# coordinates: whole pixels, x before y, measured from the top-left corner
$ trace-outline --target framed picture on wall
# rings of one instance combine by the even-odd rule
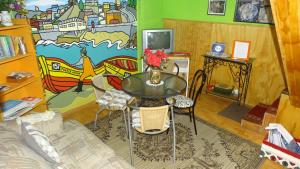
[[[245,41],[235,40],[233,44],[232,57],[233,59],[237,59],[248,60],[250,52],[250,46],[251,42],[249,41]]]
[[[208,14],[211,15],[225,15],[226,4],[226,0],[208,0]]]
[[[274,24],[273,20],[270,3],[270,0],[236,0],[236,7],[234,21],[239,22],[243,22],[262,23]]]

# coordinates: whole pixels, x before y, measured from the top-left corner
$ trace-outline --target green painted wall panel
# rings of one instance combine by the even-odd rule
[[[212,15],[208,15],[207,13],[208,5],[208,0],[175,0],[177,1],[171,0],[163,0],[163,18],[181,19],[186,20],[207,21],[211,22],[215,22],[232,23],[233,21],[235,8],[235,4],[236,0],[227,0],[226,5],[225,16]]]

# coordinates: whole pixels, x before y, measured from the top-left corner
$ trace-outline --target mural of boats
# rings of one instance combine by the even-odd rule
[[[41,68],[41,75],[45,89],[50,91],[53,93],[58,94],[62,92],[66,91],[73,87],[77,85],[81,74],[83,73],[82,69],[68,63],[61,59],[57,58],[51,58],[43,56],[39,56],[38,61]],[[94,67],[95,74],[104,74],[102,73],[115,74],[124,77],[137,73],[138,69],[137,66],[137,62],[136,58],[134,58],[127,56],[117,56],[110,58],[99,63]],[[121,79],[116,77],[108,77],[109,84],[118,89],[121,89],[120,82],[121,84]],[[91,77],[87,77],[83,82],[86,86],[87,85],[91,84]]]

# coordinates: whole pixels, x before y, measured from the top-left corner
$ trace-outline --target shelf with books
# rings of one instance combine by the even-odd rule
[[[24,55],[19,55],[11,57],[7,57],[2,59],[0,59],[0,64],[4,64],[9,62],[13,62],[13,61],[25,58],[29,56],[30,56],[30,54],[26,54]]]
[[[26,81],[18,82],[6,82],[5,85],[9,86],[9,89],[7,91],[1,92],[0,91],[0,96],[3,96],[12,92],[14,92],[14,91],[26,86],[38,80],[40,80],[40,77],[31,77],[25,80]]]

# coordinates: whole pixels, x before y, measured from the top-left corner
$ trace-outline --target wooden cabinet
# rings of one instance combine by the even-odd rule
[[[26,55],[19,55],[0,60],[0,85],[7,85],[11,88],[4,92],[0,92],[0,102],[2,103],[6,101],[11,99],[16,100],[29,96],[41,98],[43,101],[36,105],[33,110],[38,111],[45,111],[47,108],[46,104],[44,91],[40,75],[40,71],[37,60],[36,53],[33,41],[31,29],[30,25],[28,20],[24,19],[15,19],[14,22],[14,26],[6,27],[0,27],[0,35],[8,35],[14,37],[18,36],[23,38],[23,41],[26,47]],[[24,71],[32,73],[33,75],[32,77],[28,78],[24,81],[20,82],[7,82],[7,76],[8,74],[15,71]],[[2,112],[0,115],[0,119],[4,118]]]

